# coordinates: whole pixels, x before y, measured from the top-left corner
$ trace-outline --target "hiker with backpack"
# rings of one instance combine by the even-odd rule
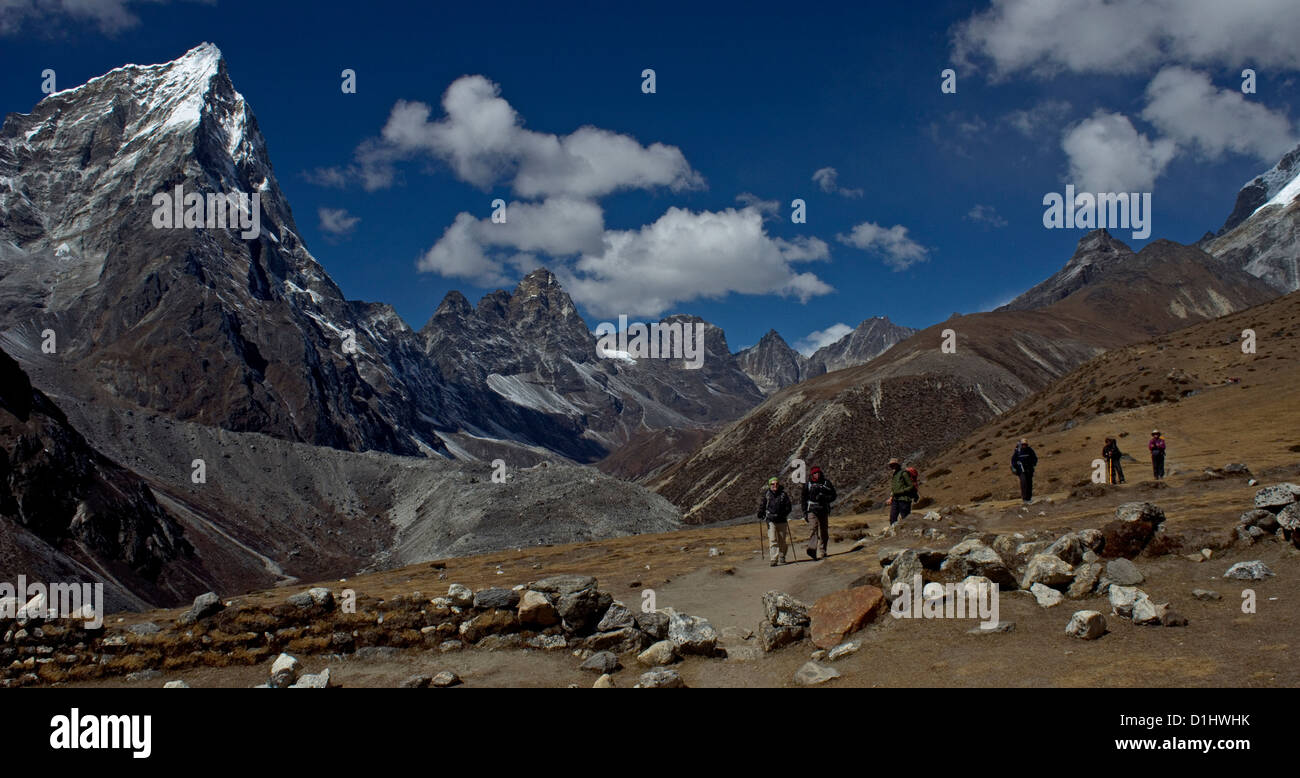
[[[1158,429],[1153,429],[1151,438],[1148,444],[1149,452],[1150,450],[1153,469],[1153,475],[1156,480],[1164,479],[1165,468],[1166,442]]]
[[[828,521],[831,505],[837,496],[834,486],[819,467],[813,467],[809,472],[808,482],[804,483],[801,490],[801,506],[805,522],[810,526],[810,533],[806,553],[813,560],[823,559],[827,556],[828,536]]]
[[[1018,476],[1020,483],[1021,498],[1023,503],[1027,505],[1032,502],[1033,494],[1033,476],[1038,461],[1036,454],[1030,446],[1026,438],[1021,438],[1014,451],[1011,461],[1012,472]]]
[[[788,517],[792,510],[792,501],[777,477],[771,477],[760,497],[757,513],[757,519],[762,522],[766,522],[769,546],[770,566],[786,563],[786,555],[790,540]]]
[[[917,480],[915,468],[903,468],[900,461],[896,458],[891,458],[887,466],[892,473],[890,483],[891,496],[889,500],[890,508],[890,514],[889,523],[893,525],[910,514],[913,502],[917,499]]]
[[[1108,475],[1108,479],[1111,484],[1121,484],[1126,482],[1121,463],[1123,453],[1118,449],[1116,437],[1107,437],[1102,452],[1102,457],[1106,463]]]

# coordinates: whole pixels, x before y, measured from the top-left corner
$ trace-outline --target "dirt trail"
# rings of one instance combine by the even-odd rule
[[[774,567],[769,566],[765,550],[761,558],[754,548],[747,558],[718,558],[726,561],[725,572],[718,568],[703,568],[673,580],[655,590],[657,608],[667,607],[706,618],[721,632],[724,628],[733,627],[743,630],[755,630],[763,617],[762,594],[770,590],[782,591],[810,604],[820,597],[845,587],[849,581],[861,575],[865,554],[849,552],[851,543],[831,543],[826,561],[815,562],[805,556],[806,533],[801,522],[791,522],[792,533],[796,535],[796,543],[788,557],[790,563]],[[850,569],[849,558],[857,562]]]

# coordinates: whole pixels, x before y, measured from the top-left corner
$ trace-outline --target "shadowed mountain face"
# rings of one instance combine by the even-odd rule
[[[109,607],[176,604],[205,590],[212,580],[174,519],[161,509],[150,489],[139,478],[92,448],[48,397],[34,388],[17,363],[0,350],[0,580],[12,581],[21,573],[33,581],[82,581],[89,576],[107,582],[105,594]]]
[[[766,395],[804,379],[808,358],[791,348],[775,329],[768,331],[757,344],[737,353],[736,358],[742,369]]]
[[[560,457],[586,462],[601,458],[637,431],[707,425],[736,418],[762,398],[728,352],[720,329],[706,325],[707,356],[700,371],[656,359],[633,365],[600,358],[578,311],[548,271],[534,272],[513,292],[495,291],[473,310],[459,293],[450,295],[422,332],[414,333],[388,305],[348,301],[302,243],[252,111],[232,85],[219,50],[206,43],[169,64],[125,67],[44,100],[28,115],[10,114],[0,132],[0,339],[12,355],[59,391],[115,408],[147,410],[180,420],[346,450],[493,458],[524,464]],[[247,195],[246,223],[218,225],[208,195]],[[54,333],[54,354],[42,352],[47,332]],[[183,217],[171,228],[159,213]]]
[[[1247,183],[1240,191],[1233,211],[1217,235],[1204,242],[1203,248],[1210,253],[1262,279],[1281,292],[1300,290],[1300,190],[1300,146],[1282,157],[1275,167]]]
[[[1195,248],[1158,240],[1136,254],[1096,231],[1081,241],[1081,254],[1101,251],[1117,259],[1105,263],[1075,261],[1057,276],[1071,281],[1045,287],[1044,299],[1055,297],[1058,289],[1074,288],[1046,307],[1033,310],[1003,310],[954,318],[917,333],[867,364],[828,374],[785,388],[649,484],[681,508],[688,523],[716,521],[747,514],[762,482],[772,475],[788,473],[793,458],[823,467],[845,495],[840,504],[850,506],[863,496],[853,490],[877,484],[889,457],[917,460],[932,455],[1102,351],[1270,300],[1276,294],[1258,279]],[[945,341],[956,347],[946,352]]]

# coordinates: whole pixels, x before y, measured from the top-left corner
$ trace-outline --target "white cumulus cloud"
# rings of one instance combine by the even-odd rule
[[[1151,192],[1155,181],[1176,154],[1176,144],[1167,138],[1153,140],[1138,131],[1127,117],[1121,114],[1099,111],[1091,117],[1075,124],[1066,130],[1062,140],[1062,147],[1069,160],[1070,180],[1080,192]]]
[[[836,193],[849,198],[860,198],[863,194],[863,190],[859,188],[846,188],[838,186],[838,171],[832,167],[823,167],[814,172],[812,179],[824,193]]]
[[[1146,91],[1147,105],[1140,116],[1181,147],[1190,147],[1211,160],[1227,152],[1244,154],[1272,162],[1294,147],[1297,141],[1291,122],[1287,117],[1249,99],[1238,89],[1217,89],[1206,74],[1183,67],[1177,66],[1162,69],[1149,84]]]
[[[704,188],[704,178],[692,168],[679,148],[656,142],[645,147],[632,137],[592,126],[583,126],[564,136],[526,129],[520,116],[500,94],[500,86],[480,74],[457,78],[442,95],[443,116],[434,120],[432,107],[419,101],[396,102],[378,138],[361,143],[355,154],[354,172],[368,191],[388,187],[395,181],[395,163],[405,159],[428,157],[444,162],[459,179],[484,189],[506,182],[518,196],[529,198],[551,197],[598,198],[619,190],[667,187],[675,191]],[[328,169],[312,174],[316,180],[338,180]]]
[[[338,237],[350,234],[361,219],[352,215],[345,209],[337,209],[325,207],[320,207],[317,212],[320,223],[320,229],[330,235]]]
[[[976,13],[953,29],[953,58],[967,66],[988,61],[997,79],[1022,70],[1046,77],[1062,71],[1082,73],[1139,73],[1170,63],[1263,67],[1292,70],[1300,69],[1300,16],[1292,0],[1030,0],[994,0],[988,9]]]
[[[929,252],[926,248],[909,237],[907,228],[901,225],[896,225],[886,228],[872,222],[865,222],[855,226],[847,235],[843,234],[837,235],[837,241],[872,253],[881,257],[886,264],[896,271],[900,271],[915,263],[927,261]]]

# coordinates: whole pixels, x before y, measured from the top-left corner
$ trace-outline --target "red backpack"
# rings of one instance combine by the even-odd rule
[[[913,481],[913,499],[919,498],[918,488],[920,482],[918,470],[914,467],[906,467],[906,471]]]

